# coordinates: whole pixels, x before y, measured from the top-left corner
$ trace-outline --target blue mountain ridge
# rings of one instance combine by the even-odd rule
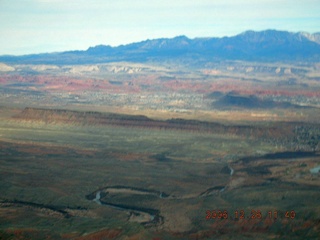
[[[203,61],[230,60],[261,61],[269,62],[272,61],[281,61],[292,62],[296,61],[305,62],[318,62],[320,59],[320,33],[311,34],[303,32],[294,33],[285,31],[271,30],[263,31],[247,31],[235,36],[218,38],[214,37],[191,39],[185,36],[179,36],[172,38],[162,38],[143,41],[115,47],[100,45],[94,47],[90,47],[84,51],[71,51],[52,53],[24,55],[22,56],[0,56],[0,62],[9,63],[50,64],[85,64],[115,62],[120,61],[138,62],[174,60],[195,61],[200,58]]]

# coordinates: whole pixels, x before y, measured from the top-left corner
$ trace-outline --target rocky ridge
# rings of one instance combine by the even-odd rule
[[[162,38],[143,41],[115,47],[100,45],[88,48],[86,51],[68,51],[59,53],[39,54],[20,56],[0,56],[0,62],[21,64],[25,63],[32,64],[56,64],[60,65],[71,64],[88,64],[126,61],[130,62],[163,61],[178,61],[187,62],[198,65],[208,62],[223,60],[263,61],[270,62],[278,61],[291,62],[296,61],[301,62],[318,62],[320,58],[320,54],[319,33],[312,34],[299,32],[295,33],[284,31],[268,30],[258,32],[249,31],[230,37],[217,38],[217,37],[189,39],[187,36],[180,36],[173,38]]]
[[[176,130],[183,131],[200,132],[204,134],[212,134],[231,135],[248,138],[256,138],[275,144],[291,146],[293,149],[302,150],[316,150],[319,146],[320,132],[315,129],[320,129],[318,125],[311,124],[293,123],[277,122],[266,125],[226,125],[219,123],[194,120],[177,119],[159,120],[152,119],[142,115],[130,115],[110,113],[92,112],[85,112],[57,109],[25,108],[23,111],[13,117],[16,121],[41,122],[47,124],[69,124],[77,126],[95,126],[99,127],[108,126],[135,128],[140,128],[164,130]]]

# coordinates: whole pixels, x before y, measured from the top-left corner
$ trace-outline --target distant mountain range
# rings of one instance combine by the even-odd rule
[[[101,63],[123,61],[137,62],[156,61],[178,60],[186,62],[202,62],[228,60],[263,61],[268,62],[272,61],[287,62],[292,62],[296,61],[305,62],[315,62],[320,61],[320,33],[311,34],[303,32],[294,33],[285,31],[269,30],[257,32],[253,31],[248,31],[232,37],[214,38],[198,38],[190,39],[185,36],[180,36],[173,38],[163,38],[143,41],[115,47],[100,45],[91,47],[84,51],[71,51],[52,53],[36,54],[20,56],[0,56],[0,62],[8,63],[31,64],[86,64]]]

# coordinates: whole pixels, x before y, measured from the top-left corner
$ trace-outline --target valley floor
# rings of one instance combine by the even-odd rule
[[[255,127],[240,132],[235,126],[228,126],[231,130],[204,132],[190,127],[180,128],[175,127],[171,128],[145,127],[134,124],[139,118],[125,116],[126,124],[122,123],[124,115],[113,116],[121,124],[109,123],[97,124],[75,117],[78,112],[67,112],[72,124],[64,121],[61,112],[53,110],[37,115],[37,108],[32,111],[33,120],[24,110],[7,110],[7,115],[1,118],[0,126],[1,184],[0,194],[1,237],[7,236],[40,239],[47,237],[58,239],[92,239],[97,236],[118,239],[152,238],[167,239],[208,239],[219,238],[232,239],[239,234],[245,239],[255,237],[266,239],[289,237],[293,239],[303,236],[312,239],[319,235],[320,228],[319,221],[320,209],[316,200],[319,196],[319,174],[312,171],[319,166],[320,153],[307,150],[295,152],[288,141],[276,143],[268,140],[273,133],[267,134],[269,126],[264,127],[265,133]],[[286,128],[291,129],[290,123],[282,123]]]

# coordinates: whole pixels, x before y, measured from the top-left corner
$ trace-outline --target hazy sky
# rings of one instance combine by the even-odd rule
[[[273,29],[295,31],[306,31],[312,33],[320,31],[320,0],[144,0],[20,0],[0,0],[0,54],[22,54],[71,50],[77,49],[82,50],[86,49],[90,46],[101,44],[116,46],[121,44],[162,37],[173,37],[179,35],[185,35],[191,38],[198,37],[211,37],[232,36],[247,30],[256,30]]]

